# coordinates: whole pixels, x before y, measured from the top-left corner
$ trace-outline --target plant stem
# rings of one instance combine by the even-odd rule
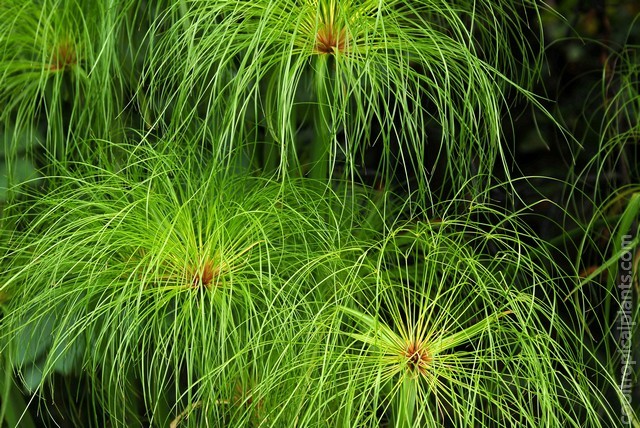
[[[416,399],[416,389],[415,380],[408,377],[406,377],[402,380],[402,384],[400,387],[400,393],[398,397],[397,408],[396,428],[409,428],[413,426],[413,421]]]
[[[328,75],[328,55],[318,55],[315,64],[314,84],[317,100],[317,107],[315,111],[314,124],[315,137],[311,153],[311,164],[310,177],[319,180],[326,180],[329,172],[329,157],[331,141],[331,109],[329,104],[328,87],[327,83]]]

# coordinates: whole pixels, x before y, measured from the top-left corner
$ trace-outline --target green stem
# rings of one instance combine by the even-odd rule
[[[188,14],[188,7],[185,0],[180,0],[179,3],[180,16],[183,20],[182,23],[184,31],[188,31],[191,26],[191,22],[189,17]]]
[[[328,92],[329,87],[328,82],[328,61],[329,57],[326,55],[318,55],[314,65],[316,65],[314,79],[315,90],[317,99],[317,107],[315,111],[314,124],[315,137],[311,153],[311,164],[310,177],[317,180],[326,181],[329,170],[329,157],[331,142],[331,113]]]
[[[0,360],[0,368],[2,368],[0,375],[0,426],[32,428],[36,427],[28,411],[28,403],[25,403],[23,395],[15,383],[13,377],[13,367],[9,359],[5,355]],[[1,315],[5,315],[4,307],[2,307]]]
[[[396,428],[409,428],[413,426],[414,413],[416,401],[416,389],[415,380],[408,377],[405,377],[402,381],[397,402],[397,411]]]
[[[280,153],[280,148],[273,137],[270,131],[268,129],[264,136],[264,144],[262,144],[262,163],[261,168],[268,174],[272,174],[276,172],[278,168],[280,161],[279,157]]]

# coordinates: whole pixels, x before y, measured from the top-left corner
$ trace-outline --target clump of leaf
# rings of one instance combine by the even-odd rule
[[[131,118],[125,110],[129,91],[135,90],[124,71],[124,59],[138,55],[129,38],[132,31],[124,18],[138,2],[127,0],[112,2],[108,5],[82,0],[61,1],[57,0],[34,1],[5,0],[0,5],[0,124],[19,135],[28,134],[32,140],[40,132],[45,138],[40,143],[60,161],[72,155],[90,156],[91,148],[79,143],[86,140],[71,137],[107,138],[122,133],[122,128]]]
[[[506,95],[512,89],[530,98],[525,89],[534,80],[539,68],[540,50],[528,44],[520,34],[535,31],[538,5],[531,1],[453,2],[399,0],[388,2],[327,0],[225,1],[211,3],[196,1],[177,2],[167,18],[158,22],[158,47],[150,56],[145,76],[159,128],[180,133],[195,119],[202,121],[202,136],[217,135],[223,143],[215,147],[219,157],[227,157],[236,139],[255,143],[255,165],[271,172],[307,174],[323,179],[346,170],[347,178],[371,168],[380,183],[396,178],[424,191],[420,194],[427,199],[432,167],[440,162],[445,177],[457,190],[475,174],[490,175],[497,159],[506,160],[502,131]],[[379,151],[377,160],[370,161],[371,146]]]
[[[290,415],[295,411],[295,424],[312,425],[327,419],[326,426],[363,426],[431,427],[450,426],[488,427],[511,426],[612,426],[621,422],[615,406],[607,402],[591,377],[597,373],[612,388],[618,388],[601,364],[594,367],[587,364],[589,351],[558,309],[562,296],[555,292],[558,272],[549,253],[521,241],[534,238],[526,233],[520,235],[505,227],[513,218],[505,217],[501,226],[473,222],[469,216],[449,216],[437,222],[412,222],[394,227],[386,238],[368,250],[352,270],[351,280],[357,282],[344,297],[344,301],[327,304],[297,340],[310,343],[299,364],[306,364],[305,377],[298,382],[310,384],[304,397],[294,401],[293,410],[280,413],[274,409],[270,416],[285,425],[293,423]]]
[[[341,223],[329,189],[322,193],[248,176],[237,176],[169,150],[166,154],[144,145],[129,147],[118,144],[118,158],[102,168],[73,162],[56,177],[47,177],[54,185],[52,191],[41,196],[33,206],[22,205],[11,207],[21,231],[14,234],[2,259],[7,268],[2,278],[1,291],[12,295],[3,324],[8,356],[30,389],[44,388],[52,372],[75,373],[82,367],[94,380],[95,388],[111,424],[130,427],[145,420],[162,425],[197,403],[208,409],[211,420],[232,421],[240,407],[234,406],[262,368],[278,362],[295,325],[282,321],[297,313],[313,313],[308,307],[338,291],[327,289],[317,293],[305,285],[305,279],[322,273],[307,260],[328,259],[341,263],[333,241],[351,242],[347,232],[339,234],[335,225]]]

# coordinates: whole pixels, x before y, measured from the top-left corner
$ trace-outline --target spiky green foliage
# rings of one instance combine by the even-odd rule
[[[82,365],[105,389],[103,403],[112,422],[127,426],[140,423],[132,406],[135,382],[153,422],[165,426],[169,410],[176,411],[182,403],[228,401],[238,385],[245,386],[260,362],[265,344],[287,342],[280,333],[293,334],[291,330],[278,328],[281,321],[308,291],[300,283],[306,276],[326,274],[306,261],[315,257],[340,260],[332,242],[349,243],[348,236],[340,237],[332,224],[342,220],[326,217],[332,210],[321,193],[306,192],[258,178],[230,176],[219,170],[173,153],[163,154],[142,146],[124,151],[125,145],[114,147],[120,161],[105,168],[73,163],[60,178],[50,177],[56,188],[31,207],[22,207],[17,222],[27,230],[13,237],[10,251],[3,260],[9,267],[4,275],[2,291],[13,295],[11,312],[4,321],[5,335],[11,338],[9,358],[21,370],[24,381],[33,389],[53,372],[70,373]],[[228,405],[219,405],[213,414],[222,419],[233,413]],[[335,291],[323,290],[321,295],[328,299]],[[155,412],[161,402],[169,408]]]
[[[408,427],[441,426],[610,426],[616,418],[590,379],[579,339],[558,315],[554,285],[557,280],[541,265],[550,263],[548,255],[524,244],[505,229],[453,216],[434,223],[418,222],[395,227],[383,241],[369,250],[355,269],[359,296],[348,295],[337,305],[327,305],[303,337],[314,336],[324,345],[313,354],[311,349],[308,364],[314,368],[315,383],[306,406],[298,419],[305,426],[323,426],[320,421],[328,420],[327,426]],[[613,385],[612,377],[606,383]]]
[[[489,174],[497,159],[506,160],[502,129],[507,94],[511,89],[527,94],[516,82],[531,83],[539,68],[540,51],[518,36],[536,30],[537,3],[525,2],[357,1],[190,1],[175,2],[170,18],[160,22],[159,43],[149,57],[145,77],[153,103],[156,125],[181,134],[197,118],[204,141],[216,134],[219,156],[226,157],[237,141],[262,142],[257,146],[256,163],[268,171],[308,173],[324,179],[329,171],[347,171],[347,176],[359,175],[370,147],[379,147],[380,161],[367,166],[376,171],[381,182],[397,177],[418,187],[427,196],[433,167],[439,163],[446,181],[460,186],[477,173]],[[313,137],[305,137],[304,130],[311,128]],[[514,34],[520,42],[511,44]]]
[[[472,216],[449,216],[430,223],[414,220],[390,227],[374,219],[380,211],[357,209],[321,183],[298,181],[280,184],[257,178],[230,175],[191,156],[117,144],[118,161],[102,168],[78,164],[55,180],[56,188],[19,216],[26,230],[14,236],[4,260],[10,265],[3,279],[3,290],[13,295],[4,323],[8,357],[31,387],[46,390],[47,380],[54,372],[69,373],[81,367],[90,375],[105,416],[95,415],[94,423],[121,426],[174,423],[187,426],[399,426],[563,426],[603,426],[614,417],[590,382],[580,343],[553,309],[557,304],[553,285],[559,272],[547,252],[525,244],[514,226],[515,218],[505,217],[496,225],[476,221],[492,211],[475,206]]]
[[[625,44],[618,48],[603,49],[603,62],[597,85],[589,92],[588,105],[597,107],[584,111],[588,126],[575,132],[586,139],[591,132],[597,139],[597,147],[587,147],[585,163],[571,170],[569,183],[566,187],[574,212],[576,227],[564,234],[564,242],[576,258],[573,263],[580,272],[581,279],[570,297],[584,305],[583,333],[586,341],[591,341],[599,359],[606,361],[609,372],[617,379],[619,385],[626,385],[626,397],[615,389],[609,393],[617,400],[631,423],[638,424],[637,418],[640,413],[636,400],[640,392],[637,387],[638,369],[627,364],[639,357],[635,347],[626,346],[636,341],[640,332],[632,321],[638,317],[637,278],[637,250],[640,240],[638,233],[638,220],[640,216],[640,174],[637,143],[640,130],[640,92],[637,84],[640,72],[639,44],[632,39],[639,25],[636,18],[629,28]],[[624,266],[632,268],[623,269],[623,258],[632,260]],[[636,420],[630,415],[635,412]]]
[[[530,90],[541,68],[540,4],[532,1],[473,1],[237,0],[113,1],[9,0],[0,4],[0,127],[5,136],[3,157],[8,185],[0,210],[0,365],[0,423],[32,427],[36,416],[45,423],[78,426],[372,427],[507,426],[591,427],[640,426],[618,368],[624,348],[614,330],[617,308],[630,304],[615,293],[618,257],[624,250],[620,236],[632,234],[631,247],[638,244],[637,127],[637,62],[630,45],[605,66],[600,142],[583,170],[571,170],[573,181],[509,178],[516,169],[502,131],[512,125],[510,104],[515,98],[541,107]],[[550,182],[576,202],[571,208],[542,191],[521,195],[512,192]],[[535,228],[539,221],[559,234],[546,242]],[[28,165],[30,174],[18,174],[19,165]],[[618,190],[603,202],[605,189]],[[582,185],[593,177],[595,190]]]
[[[130,16],[134,16],[137,3],[131,0],[103,3],[82,0],[64,1],[55,0],[35,1],[6,0],[0,6],[0,125],[19,134],[27,132],[33,141],[39,131],[44,137],[38,142],[62,161],[78,149],[70,136],[104,138],[122,133],[123,124],[131,124],[131,116],[125,109],[138,83],[132,79],[136,45],[131,39],[135,33],[128,22]],[[81,143],[79,150],[86,155],[91,151]]]

